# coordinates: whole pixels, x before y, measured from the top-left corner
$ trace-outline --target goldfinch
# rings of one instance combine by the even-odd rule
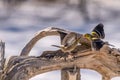
[[[103,30],[104,25],[100,23],[101,24],[99,24],[92,30],[91,34],[88,33],[83,36],[92,42],[91,43],[92,50],[100,50],[101,47],[102,49],[102,47],[105,43],[100,39],[104,39],[105,37],[104,28]]]
[[[104,25],[100,23],[101,24],[99,24],[92,30],[91,35],[95,38],[104,39],[105,37],[104,28],[103,30]]]
[[[73,32],[72,32],[68,34],[62,39],[61,44],[60,46],[56,45],[52,45],[52,46],[60,48],[62,51],[66,53],[67,52],[71,53],[71,51],[73,51],[77,46],[80,41],[80,39],[81,37],[75,33]]]

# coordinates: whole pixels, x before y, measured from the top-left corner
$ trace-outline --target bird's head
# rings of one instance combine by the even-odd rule
[[[99,38],[101,37],[95,32],[93,30],[91,33],[92,37]]]
[[[93,39],[92,38],[92,35],[87,33],[83,35],[85,36],[84,37],[88,39],[89,40]]]

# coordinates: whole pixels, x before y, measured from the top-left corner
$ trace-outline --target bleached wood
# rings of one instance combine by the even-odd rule
[[[5,60],[5,56],[4,58],[5,54],[5,42],[0,41],[0,71],[2,71],[4,66]]]
[[[58,32],[67,33],[65,34],[69,34],[72,32],[67,30],[66,30],[54,27],[49,27],[47,28],[36,33],[36,34],[25,46],[22,50],[22,53],[21,51],[20,56],[28,56],[29,54],[29,53],[36,43],[38,41],[44,37],[49,36],[60,36],[60,33]],[[81,43],[85,43],[90,44],[90,42],[81,35],[83,34],[75,33],[80,36],[81,36],[80,44]]]
[[[80,69],[91,69],[96,71],[102,75],[102,80],[109,80],[114,77],[119,76],[120,76],[120,52],[119,50],[114,48],[110,48],[108,45],[104,45],[100,50],[101,51],[91,51],[90,45],[89,47],[86,47],[86,45],[83,45],[77,46],[73,52],[72,56],[75,56],[71,59],[68,58],[68,54],[61,51],[62,50],[52,51],[44,51],[42,55],[37,57],[33,56],[28,56],[30,51],[37,41],[44,37],[52,35],[60,35],[58,32],[58,31],[67,33],[68,34],[71,32],[69,31],[57,28],[55,28],[51,27],[53,28],[48,28],[42,31],[38,32],[28,43],[23,49],[20,56],[12,56],[9,60],[9,61],[4,67],[2,74],[0,74],[0,80],[27,80],[36,75],[51,71],[56,70],[61,70],[62,72],[62,80],[72,80],[70,79],[79,80],[80,78],[79,68]],[[86,43],[90,44],[89,41],[88,41],[82,36],[81,39],[80,43]],[[77,67],[77,71],[76,73],[72,72],[68,72],[71,70],[69,69],[73,67],[75,66]],[[63,77],[66,75],[68,75],[68,77]],[[66,71],[63,70],[67,67]],[[78,35],[82,35],[83,34],[80,34]],[[74,70],[73,68],[72,71]],[[76,34],[78,34],[77,32]],[[67,59],[64,59],[65,58]]]
[[[61,70],[65,68],[70,67],[77,66],[79,68],[87,69],[91,69],[96,71],[98,72],[104,77],[103,80],[108,80],[116,76],[120,76],[120,68],[119,57],[120,55],[117,56],[113,55],[113,53],[114,49],[108,48],[108,50],[106,50],[106,47],[108,46],[106,46],[102,48],[100,52],[94,52],[90,51],[82,52],[78,52],[76,57],[73,61],[69,60],[66,61],[61,58],[59,58],[55,57],[50,59],[34,57],[30,56],[20,56],[12,57],[6,66],[7,66],[5,70],[4,69],[4,74],[1,76],[3,76],[1,80],[27,80],[36,75],[51,71],[56,70]],[[7,76],[4,75],[8,74],[7,75]],[[54,54],[54,51],[53,52]],[[85,55],[86,54],[88,55]]]

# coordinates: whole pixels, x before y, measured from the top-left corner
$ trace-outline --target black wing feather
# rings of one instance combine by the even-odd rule
[[[67,34],[67,33],[62,32],[58,31],[58,33],[60,34],[61,44],[63,40]]]
[[[104,26],[102,23],[98,24],[93,30],[93,32],[96,32],[102,40],[103,39],[105,38],[104,28],[103,30]]]

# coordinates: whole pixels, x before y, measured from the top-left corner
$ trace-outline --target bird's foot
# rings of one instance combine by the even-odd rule
[[[65,61],[73,61],[74,60],[74,56],[70,54],[66,57]]]

